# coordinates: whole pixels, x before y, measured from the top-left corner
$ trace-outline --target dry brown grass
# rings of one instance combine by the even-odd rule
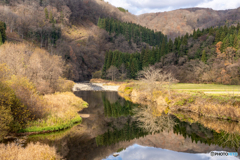
[[[86,27],[80,26],[75,26],[73,24],[71,28],[69,27],[64,28],[63,33],[63,35],[69,38],[69,39],[78,40],[80,38],[85,37],[85,38],[89,36],[89,32],[88,29],[84,28]]]
[[[193,94],[186,92],[171,91],[171,98],[169,98],[169,95],[166,90],[162,89],[163,90],[154,90],[153,93],[146,89],[147,84],[140,84],[144,87],[140,87],[138,83],[131,83],[127,84],[120,85],[119,91],[121,92],[120,96],[122,96],[127,99],[139,103],[144,104],[146,103],[143,101],[148,101],[152,103],[156,103],[156,106],[161,106],[159,109],[163,110],[168,107],[170,112],[180,111],[184,111],[196,113],[202,115],[206,117],[218,118],[223,119],[227,119],[236,121],[240,121],[240,106],[237,100],[232,98],[227,100],[221,97],[216,97],[214,98],[210,96],[205,95],[202,93]]]
[[[71,127],[74,123],[82,121],[81,120],[81,118],[78,113],[81,109],[85,108],[89,105],[88,104],[80,98],[76,96],[71,92],[67,92],[59,93],[58,92],[54,94],[45,95],[43,96],[44,102],[45,100],[47,104],[46,109],[47,107],[46,113],[47,111],[48,116],[44,118],[36,120],[37,121],[32,121],[27,124],[27,128],[26,128],[21,132],[38,132],[47,131],[52,130],[50,131],[56,130],[63,129]]]
[[[63,93],[58,93],[47,95],[44,96],[44,98],[48,103],[49,104],[48,107],[51,113],[56,116],[62,118],[72,118],[78,114],[77,112],[85,107],[87,107],[87,103],[85,102],[80,98],[76,96],[71,92],[65,92]]]
[[[0,154],[1,160],[59,160],[63,158],[58,154],[57,153],[55,148],[44,144],[36,143],[37,144],[32,143],[28,144],[29,145],[25,148],[18,146],[13,143],[7,145],[1,144],[0,145]]]
[[[63,78],[59,78],[57,82],[57,85],[55,90],[59,92],[71,92],[73,87],[75,83],[73,81],[64,79]]]

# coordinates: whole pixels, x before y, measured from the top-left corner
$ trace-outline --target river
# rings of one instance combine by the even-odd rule
[[[174,159],[183,160],[222,159],[240,159],[235,156],[222,157],[211,156],[210,151],[216,151],[239,152],[240,137],[239,133],[229,133],[211,128],[207,128],[203,124],[196,122],[191,123],[186,121],[182,121],[175,116],[156,113],[153,106],[143,106],[127,101],[119,96],[117,92],[85,91],[78,91],[74,94],[80,97],[85,101],[89,103],[89,107],[78,113],[83,117],[83,122],[67,130],[49,134],[35,135],[28,137],[24,145],[30,142],[40,142],[51,146],[55,146],[58,152],[68,160],[162,160]],[[235,122],[226,122],[232,125]],[[219,121],[219,124],[224,123]],[[209,120],[207,123],[210,124]]]

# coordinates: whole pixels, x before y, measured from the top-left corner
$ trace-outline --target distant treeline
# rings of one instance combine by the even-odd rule
[[[154,32],[154,30],[151,30],[145,27],[132,23],[121,22],[121,21],[113,19],[114,18],[108,19],[110,18],[99,18],[98,22],[98,26],[103,29],[104,29],[110,33],[115,33],[117,37],[120,34],[124,35],[127,41],[128,40],[130,44],[132,41],[137,44],[139,44],[142,42],[144,42],[149,44],[152,46],[160,45],[164,42],[166,46],[167,37],[160,32]]]

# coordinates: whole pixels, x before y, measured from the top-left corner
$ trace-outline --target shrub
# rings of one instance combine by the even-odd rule
[[[57,82],[57,84],[55,90],[58,92],[71,92],[73,87],[75,84],[74,82],[70,80],[66,80],[66,79],[60,77]]]
[[[1,114],[0,121],[0,141],[1,141],[3,137],[7,135],[7,134],[10,130],[9,124],[10,126],[10,124],[13,120],[13,118],[11,114],[11,108],[7,108],[7,107],[0,105],[0,116]]]
[[[92,78],[101,78],[102,73],[101,69],[100,71],[97,71],[93,73]]]
[[[45,117],[46,113],[46,103],[43,99],[43,98],[38,95],[37,92],[37,91],[33,83],[28,80],[27,78],[23,77],[16,76],[12,76],[12,78],[8,81],[8,85],[13,89],[17,97],[20,101],[23,104],[27,107],[27,111],[26,112],[28,111],[29,117],[31,117],[31,120]]]
[[[5,131],[9,129],[13,131],[19,130],[19,129],[25,125],[28,120],[30,120],[30,113],[26,106],[23,105],[17,97],[14,92],[7,84],[0,82],[0,101],[1,111],[3,114],[1,114],[1,125],[5,126],[4,128]],[[4,119],[4,117],[6,118],[8,119]]]
[[[59,160],[63,158],[58,154],[57,153],[55,148],[44,144],[40,144],[39,142],[35,144],[33,143],[28,144],[26,148],[20,147],[13,143],[7,145],[1,144],[0,145],[0,154],[1,160],[29,160],[33,159],[44,160]]]

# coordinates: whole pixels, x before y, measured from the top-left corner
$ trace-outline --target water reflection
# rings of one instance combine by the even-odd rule
[[[240,141],[240,137],[239,133],[235,132],[231,132],[229,133],[225,131],[222,130],[218,131],[204,127],[203,124],[197,123],[193,123],[191,124],[187,122],[181,121],[178,119],[176,119],[177,123],[174,127],[174,133],[183,135],[186,139],[186,137],[190,137],[192,140],[192,142],[198,143],[198,142],[210,145],[212,144],[220,146],[224,148],[226,147],[236,150],[234,151],[238,151],[239,149]]]
[[[142,106],[130,102],[123,99],[115,92],[92,92],[85,91],[83,92],[75,92],[76,95],[82,98],[89,103],[89,107],[80,112],[83,114],[89,114],[91,117],[83,119],[82,124],[77,125],[70,129],[62,132],[29,137],[28,142],[34,142],[38,141],[56,147],[59,152],[67,159],[74,160],[96,160],[114,158],[112,157],[107,157],[118,151],[120,155],[116,158],[128,159],[127,155],[130,157],[136,158],[136,153],[141,152],[147,154],[144,156],[156,155],[164,157],[165,156],[169,156],[167,153],[171,152],[172,155],[178,155],[178,159],[182,156],[195,156],[197,155],[188,155],[184,153],[179,154],[176,152],[197,153],[206,153],[214,150],[234,152],[239,148],[239,133],[237,129],[233,130],[236,132],[225,132],[214,128],[210,128],[206,125],[199,122],[206,122],[207,125],[213,123],[219,125],[219,129],[225,123],[208,120],[209,121],[194,121],[192,116],[191,122],[189,122],[172,115],[167,115],[155,109],[154,105]],[[134,144],[142,145],[136,147]],[[239,124],[235,124],[234,129]],[[140,147],[142,146],[152,146],[150,147]],[[131,147],[135,146],[135,150]],[[194,157],[193,159],[199,158],[198,157]],[[222,127],[223,129],[227,127]]]
[[[172,130],[176,123],[173,117],[160,112],[154,106],[150,105],[148,106],[143,106],[134,109],[134,116],[137,122],[139,127],[144,129],[146,132],[151,133],[158,133],[163,130],[168,131]]]
[[[103,160],[171,160],[175,159],[180,160],[236,160],[239,158],[235,157],[226,157],[228,156],[220,157],[211,157],[209,153],[207,154],[192,154],[188,153],[178,152],[173,151],[159,148],[150,147],[146,147],[135,144],[129,147],[125,150],[119,153],[117,157],[115,157],[112,155],[108,157],[105,159]]]
[[[131,116],[133,115],[132,110],[134,108],[138,106],[137,104],[133,104],[132,102],[124,100],[125,99],[119,99],[119,100],[112,103],[111,103],[109,99],[108,99],[106,94],[102,94],[102,99],[104,106],[104,113],[106,117],[111,117],[118,118],[123,116],[125,117],[131,115]]]
[[[107,132],[102,135],[97,136],[96,138],[96,142],[98,146],[103,145],[111,145],[117,143],[121,141],[129,141],[134,139],[137,138],[143,137],[149,134],[149,132],[144,131],[142,128],[138,127],[138,123],[135,121],[131,121],[130,117],[127,122],[122,129],[118,129],[114,127],[113,127],[112,131],[108,130]]]

